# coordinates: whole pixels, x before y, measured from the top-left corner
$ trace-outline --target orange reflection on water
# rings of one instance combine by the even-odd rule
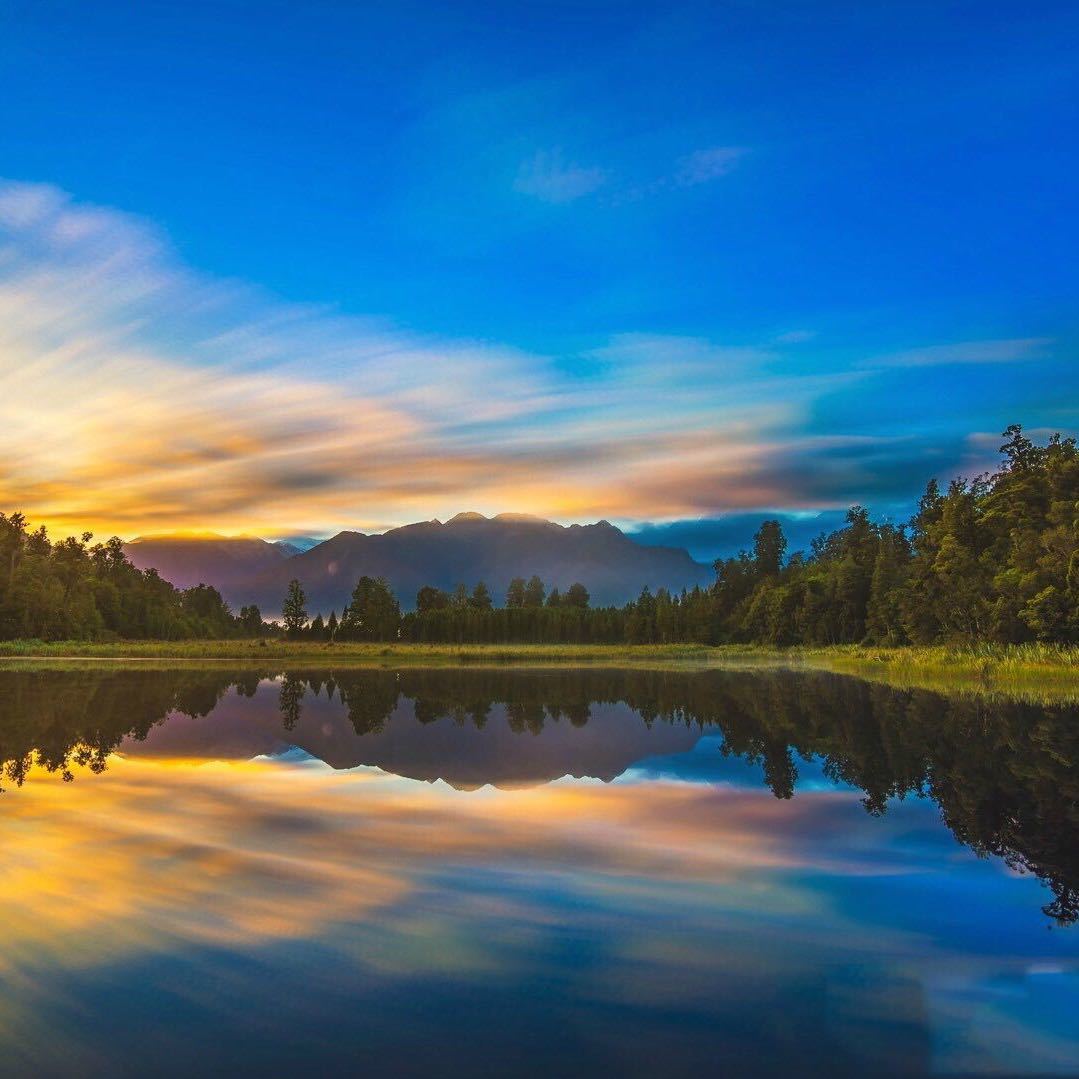
[[[80,776],[71,785],[43,773],[1,800],[0,858],[3,882],[0,911],[14,945],[0,961],[9,972],[43,949],[62,949],[65,963],[90,962],[122,949],[174,948],[178,941],[233,943],[312,936],[332,924],[370,920],[423,888],[430,875],[466,867],[588,876],[597,888],[645,877],[649,884],[687,882],[722,884],[751,873],[813,864],[840,873],[862,872],[857,863],[824,856],[803,838],[826,827],[829,809],[850,808],[846,796],[832,794],[784,804],[760,793],[709,788],[674,782],[649,784],[646,798],[638,786],[569,781],[527,790],[459,792],[445,785],[408,782],[366,768],[343,774],[315,765],[286,765],[264,761],[215,763],[116,757],[104,776]],[[768,902],[785,902],[777,890]],[[489,895],[475,902],[499,902]]]

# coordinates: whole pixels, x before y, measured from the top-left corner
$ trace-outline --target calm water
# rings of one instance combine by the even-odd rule
[[[1079,751],[1079,712],[892,690],[825,675],[571,670],[235,671],[222,669],[0,671],[0,926],[0,1073],[18,1075],[679,1075],[683,1076],[1079,1075]]]

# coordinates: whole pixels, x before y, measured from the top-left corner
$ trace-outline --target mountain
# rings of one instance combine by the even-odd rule
[[[125,552],[134,565],[140,569],[155,568],[162,577],[182,589],[202,583],[213,585],[229,597],[259,574],[299,553],[300,547],[284,543],[273,543],[252,537],[226,537],[214,534],[195,535],[164,535],[140,537],[125,544]]]
[[[577,580],[587,586],[594,605],[625,602],[639,594],[641,587],[678,589],[710,584],[715,579],[711,567],[695,562],[683,548],[641,546],[608,522],[566,526],[521,514],[501,514],[491,519],[476,513],[461,513],[445,523],[436,520],[408,525],[376,535],[344,531],[311,549],[270,566],[236,588],[235,601],[256,602],[268,613],[279,610],[289,579],[299,578],[307,594],[310,612],[341,611],[360,575],[385,577],[406,609],[413,606],[417,590],[426,583],[447,589],[484,580],[499,604],[511,579],[538,574],[548,586],[564,590]]]
[[[564,590],[578,580],[589,589],[594,605],[622,603],[636,597],[643,586],[676,590],[709,584],[715,579],[711,567],[695,562],[684,549],[641,545],[605,520],[595,524],[563,526],[537,517],[504,513],[490,519],[478,513],[461,513],[445,523],[436,520],[408,525],[373,535],[347,530],[306,550],[286,543],[273,543],[251,537],[226,537],[214,534],[140,537],[124,545],[128,556],[139,569],[156,568],[161,576],[181,588],[203,583],[216,586],[235,608],[255,601],[268,616],[279,610],[289,581],[298,577],[307,593],[310,612],[343,609],[359,576],[385,576],[405,609],[413,607],[417,590],[426,583],[449,590],[459,583],[485,581],[498,605],[511,579],[538,574],[548,586]]]

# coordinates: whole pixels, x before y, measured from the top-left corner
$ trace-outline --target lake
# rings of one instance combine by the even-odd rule
[[[781,671],[540,669],[271,670],[90,664],[63,669],[29,665],[0,670],[0,926],[0,1072],[6,1075],[767,1076],[1078,1075],[1079,1058],[1079,709],[893,689],[841,676]]]

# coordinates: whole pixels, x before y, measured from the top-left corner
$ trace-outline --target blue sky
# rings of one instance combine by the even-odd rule
[[[682,522],[785,509],[832,510],[861,501],[886,514],[910,505],[927,478],[991,465],[996,434],[1009,422],[1070,432],[1077,424],[1077,170],[1079,9],[1070,4],[311,4],[305,5],[0,3],[0,300],[22,320],[0,337],[0,365],[23,372],[6,394],[9,408],[44,410],[57,386],[81,393],[42,418],[98,448],[77,460],[47,446],[23,466],[0,466],[0,481],[28,511],[61,528],[85,523],[122,532],[201,527],[275,534],[380,527],[464,509],[533,511],[568,521]],[[118,473],[108,435],[136,412],[149,417],[134,439],[138,472]],[[281,428],[281,391],[305,405]],[[255,414],[243,431],[230,426],[242,399]],[[26,445],[26,415],[6,425]]]

